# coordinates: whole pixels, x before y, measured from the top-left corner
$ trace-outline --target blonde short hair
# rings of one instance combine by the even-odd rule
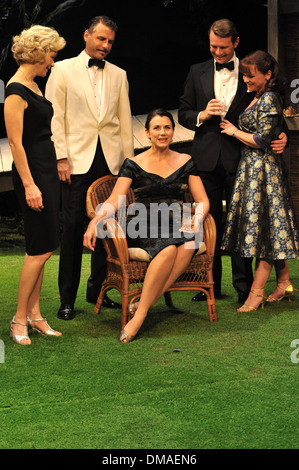
[[[29,28],[24,30],[18,35],[13,38],[13,44],[12,48],[13,56],[19,66],[24,63],[28,63],[32,64],[38,62],[43,62],[47,53],[55,51],[56,52],[60,50],[65,46],[66,42],[63,37],[61,37],[55,29],[51,27],[42,26],[38,25],[34,25]]]

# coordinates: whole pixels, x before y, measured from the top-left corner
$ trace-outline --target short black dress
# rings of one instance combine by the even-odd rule
[[[53,113],[52,105],[48,100],[18,82],[13,82],[6,87],[6,97],[13,94],[20,96],[29,104],[24,113],[23,134],[22,142],[25,150],[30,170],[34,181],[40,190],[42,194],[44,209],[40,212],[35,211],[28,206],[25,197],[25,192],[23,184],[14,164],[12,168],[12,173],[15,192],[19,201],[24,219],[25,239],[26,253],[29,255],[38,255],[53,251],[59,246],[59,217],[60,195],[60,186],[57,168],[57,160],[54,145],[51,139],[51,121]]]
[[[119,172],[118,176],[132,178],[131,188],[133,189],[135,197],[135,204],[131,205],[128,210],[126,229],[127,242],[129,247],[138,247],[144,249],[149,254],[151,259],[155,257],[160,251],[170,245],[174,245],[178,246],[195,239],[194,234],[184,233],[180,231],[182,224],[182,205],[190,174],[197,175],[197,171],[192,158],[167,177],[164,178],[156,174],[145,171],[133,160],[126,158]]]

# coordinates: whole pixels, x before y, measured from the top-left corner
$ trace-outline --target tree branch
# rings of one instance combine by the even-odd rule
[[[52,12],[48,14],[41,20],[40,19],[40,24],[44,25],[48,24],[56,17],[72,7],[80,7],[84,5],[85,1],[86,0],[66,0],[55,8]]]

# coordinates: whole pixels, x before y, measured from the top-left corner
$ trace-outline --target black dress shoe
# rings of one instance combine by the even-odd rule
[[[105,296],[102,303],[102,307],[114,309],[120,309],[122,308],[121,304],[118,303],[113,301],[106,296],[108,295],[105,295]]]
[[[72,320],[75,316],[75,314],[73,306],[68,304],[61,304],[61,305],[58,311],[57,316],[59,319],[66,320]]]
[[[198,302],[202,301],[206,301],[207,300],[206,298],[206,294],[202,291],[201,291],[196,294],[196,295],[192,297],[192,301]]]
[[[96,304],[97,302],[97,297],[96,299],[88,296],[87,295],[86,300],[88,303]]]
[[[122,307],[119,303],[115,302],[110,299],[109,299],[107,295],[105,295],[102,303],[102,307],[116,309],[122,308]],[[99,298],[93,298],[88,296],[87,295],[86,300],[89,303],[96,304],[98,299]]]
[[[205,301],[207,300],[206,295],[203,291],[199,291],[193,298],[192,296],[192,301],[200,302],[201,301]],[[221,293],[219,292],[215,292],[214,295],[215,295],[215,299],[221,299],[222,297]]]
[[[244,304],[247,299],[249,295],[249,291],[243,290],[245,291],[239,291],[238,294],[238,302],[242,304]]]

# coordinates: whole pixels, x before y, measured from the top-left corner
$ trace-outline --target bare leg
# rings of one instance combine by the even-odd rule
[[[172,269],[166,282],[157,296],[153,301],[152,306],[176,280],[186,269],[190,263],[195,249],[195,245],[193,241],[192,241],[178,247],[174,264]]]
[[[278,260],[274,262],[274,265],[276,273],[277,285],[274,291],[268,298],[269,302],[278,300],[279,299],[284,295],[286,289],[292,285],[290,281],[289,269],[288,264],[288,260]],[[292,293],[294,292],[293,286],[291,289]]]
[[[264,295],[264,289],[272,269],[272,263],[266,260],[262,259],[257,261],[257,266],[256,268],[254,280],[252,284],[250,293],[245,303],[241,308],[237,309],[239,312],[246,311],[246,307],[253,307],[252,310],[254,310],[260,305],[263,300]]]
[[[186,268],[190,262],[194,252],[194,249],[185,249],[183,244],[178,248],[172,245],[163,250],[153,259],[148,268],[145,278],[142,292],[136,313],[132,319],[126,325],[125,330],[128,335],[135,335],[138,331],[143,323],[149,309]]]
[[[18,322],[25,324],[27,324],[27,311],[31,296],[34,290],[36,285],[39,285],[39,289],[41,288],[38,282],[45,263],[52,253],[47,253],[42,255],[32,256],[26,254],[20,276],[18,292],[18,301],[17,310],[14,319]],[[24,328],[20,325],[14,323],[13,328],[14,334],[20,335],[24,333]],[[23,340],[21,344],[30,344],[30,340]]]
[[[43,278],[44,272],[44,265],[43,265],[38,279],[31,295],[28,302],[27,312],[27,316],[31,321],[31,326],[39,331],[39,332],[44,333],[50,329],[51,329],[46,321],[47,320],[41,321],[43,317],[42,316],[40,310],[40,296]],[[56,331],[54,336],[61,336],[60,332]],[[34,320],[39,320],[35,322]]]
[[[44,266],[42,266],[39,277],[38,278],[31,295],[30,296],[28,301],[27,310],[27,316],[30,318],[39,318],[41,317],[40,310],[40,295],[43,277],[44,271]]]
[[[195,249],[194,242],[190,242],[180,246],[177,248],[177,252],[173,268],[164,286],[162,286],[161,291],[157,294],[156,298],[153,298],[151,305],[154,305],[157,300],[161,297],[172,284],[185,270],[189,264],[192,258]],[[133,303],[131,309],[134,315],[139,305],[139,300],[138,302]]]

